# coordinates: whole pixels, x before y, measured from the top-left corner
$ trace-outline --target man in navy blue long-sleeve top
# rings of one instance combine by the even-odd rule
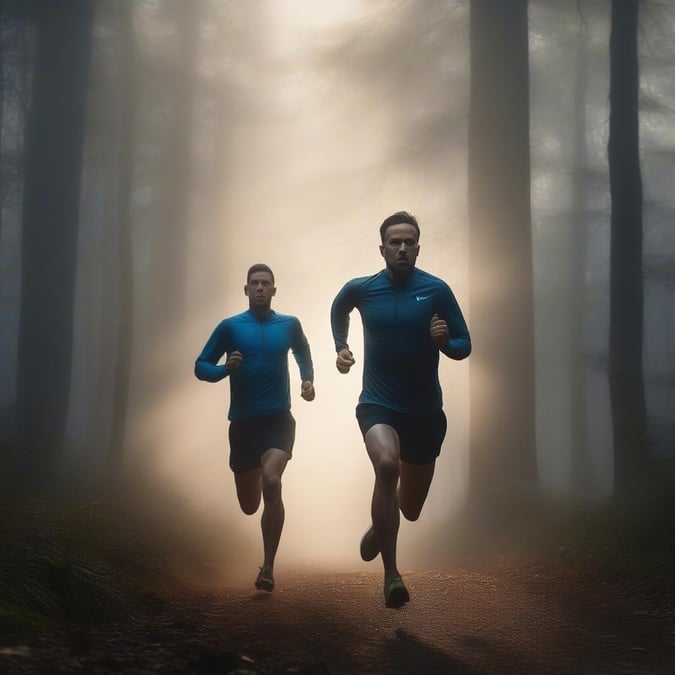
[[[237,495],[242,511],[250,516],[258,510],[262,496],[264,506],[261,521],[264,552],[264,560],[255,583],[259,590],[273,591],[274,586],[273,566],[283,527],[285,512],[281,494],[281,477],[292,454],[295,436],[295,421],[291,413],[288,355],[290,349],[299,367],[301,379],[301,397],[310,402],[315,398],[313,367],[309,345],[298,319],[293,316],[278,314],[271,309],[271,301],[276,292],[273,272],[266,264],[256,264],[249,269],[244,291],[249,301],[249,310],[223,320],[218,324],[195,363],[195,375],[201,380],[216,383],[229,376],[231,394],[229,413],[230,466],[234,474]],[[218,364],[224,354],[226,359],[224,364]]]
[[[470,336],[460,308],[449,286],[442,280],[415,267],[419,249],[419,227],[415,217],[406,212],[398,212],[385,219],[380,228],[381,241],[380,250],[386,264],[385,269],[372,276],[351,279],[338,293],[331,307],[331,325],[337,353],[336,366],[340,373],[348,373],[355,360],[348,344],[349,315],[354,308],[359,310],[363,324],[364,344],[363,386],[355,412],[375,474],[371,513],[372,524],[363,536],[360,547],[361,558],[368,561],[381,554],[384,568],[384,600],[387,607],[398,607],[409,601],[409,593],[397,569],[396,550],[400,520],[399,509],[408,520],[417,520],[426,499],[447,427],[438,375],[439,352],[456,361],[468,357],[471,351]]]

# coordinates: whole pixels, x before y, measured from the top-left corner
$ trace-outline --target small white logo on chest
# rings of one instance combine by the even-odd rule
[[[417,295],[416,297],[416,301],[419,301],[417,302],[431,298],[431,296],[423,296]]]

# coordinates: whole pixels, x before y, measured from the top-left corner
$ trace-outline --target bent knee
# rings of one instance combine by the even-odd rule
[[[267,501],[273,500],[279,497],[281,493],[281,478],[277,475],[271,475],[273,476],[264,477],[262,490],[263,494],[263,498]]]
[[[386,483],[397,482],[399,475],[399,463],[397,458],[385,457],[378,461],[375,467],[375,471],[378,479]]]

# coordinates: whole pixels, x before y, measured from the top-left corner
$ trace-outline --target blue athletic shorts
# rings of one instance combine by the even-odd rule
[[[295,430],[296,422],[289,410],[281,413],[265,416],[261,416],[240,420],[231,420],[229,429],[230,456],[229,461],[230,467],[235,474],[250,471],[261,467],[260,460],[263,453],[271,448],[277,448],[287,452],[291,457],[295,438]]]
[[[398,433],[401,460],[410,464],[423,465],[431,463],[438,457],[447,429],[447,419],[442,409],[421,413],[401,413],[375,404],[361,403],[356,407],[356,415],[364,440],[367,432],[371,427],[377,424],[385,424],[393,428]]]

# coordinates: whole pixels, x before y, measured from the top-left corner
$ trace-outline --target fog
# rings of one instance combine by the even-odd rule
[[[373,475],[355,418],[363,358],[360,317],[353,312],[349,339],[357,362],[348,377],[337,373],[328,313],[333,297],[347,280],[381,270],[378,228],[385,216],[402,209],[416,215],[421,229],[419,267],[450,283],[471,329],[473,309],[469,304],[467,185],[467,133],[469,102],[469,2],[429,2],[422,13],[414,2],[347,0],[191,3],[198,23],[196,51],[190,56],[177,47],[175,21],[166,2],[133,2],[138,78],[131,219],[134,290],[134,340],[124,463],[127,471],[149,476],[184,498],[197,512],[220,518],[244,550],[260,550],[259,516],[245,517],[238,508],[228,459],[227,420],[229,381],[209,385],[193,377],[194,361],[218,321],[246,309],[246,270],[260,261],[274,269],[277,290],[272,309],[299,317],[312,349],[317,397],[311,404],[301,400],[299,372],[291,356],[292,411],[297,421],[296,445],[282,485],[287,518],[277,561],[288,565],[360,570],[357,544],[369,521]],[[570,286],[573,252],[573,178],[580,162],[586,175],[583,214],[585,244],[583,330],[588,365],[585,378],[589,467],[584,496],[602,500],[613,492],[613,444],[606,364],[609,314],[609,194],[607,181],[609,13],[605,3],[547,2],[530,2],[530,79],[537,469],[540,488],[552,495],[574,495],[571,376],[574,285]],[[114,48],[124,29],[113,3],[101,3],[96,17],[80,205],[72,370],[65,456],[70,464],[96,474],[103,466],[112,418],[115,337],[120,330],[119,217],[115,204],[122,104]],[[674,63],[672,11],[647,3],[644,17],[642,91],[647,101],[641,123],[645,204],[645,255],[667,268],[675,252],[671,223],[674,122],[664,111],[675,104],[675,87],[666,73]],[[447,533],[447,525],[466,502],[469,482],[469,377],[490,378],[475,355],[459,363],[441,357],[440,373],[448,430],[428,500],[418,523],[401,522],[399,564],[404,570],[427,566],[419,551]],[[675,309],[672,272],[662,272],[645,289],[645,371],[665,375],[647,388],[652,434],[659,440],[655,453],[673,459],[672,389]],[[191,119],[184,224],[185,282],[160,247],[168,237],[167,189],[160,179],[171,169],[172,113],[178,104],[174,88],[191,56]],[[3,304],[2,406],[14,401],[20,300],[20,200],[5,196],[1,237]],[[575,100],[581,72],[585,73],[582,156],[574,156]],[[483,260],[479,274],[487,284],[495,261]],[[3,139],[14,133],[6,116]],[[582,40],[586,62],[579,63]]]
[[[376,272],[383,267],[379,249],[379,223],[391,212],[404,208],[416,214],[422,226],[420,267],[449,281],[460,299],[466,286],[465,237],[460,221],[464,205],[439,184],[448,180],[447,174],[430,183],[416,176],[410,166],[384,162],[395,130],[386,106],[375,105],[366,91],[349,91],[344,84],[313,69],[312,62],[344,22],[378,23],[378,16],[366,15],[360,3],[326,3],[307,13],[305,3],[267,4],[267,33],[259,39],[265,46],[264,65],[255,72],[256,83],[266,83],[254,105],[264,109],[254,121],[245,120],[234,134],[235,149],[230,163],[237,168],[227,181],[224,214],[214,217],[207,236],[209,249],[214,247],[217,285],[208,297],[195,298],[184,342],[174,346],[166,360],[182,371],[183,379],[134,427],[138,446],[151,455],[154,468],[201,508],[226,512],[245,538],[259,540],[258,517],[246,518],[238,511],[228,459],[226,411],[229,400],[229,381],[210,387],[192,376],[193,360],[220,319],[247,308],[243,289],[249,265],[265,261],[275,272],[277,291],[272,308],[299,316],[312,349],[317,397],[311,404],[301,401],[297,366],[291,356],[292,410],[297,422],[296,450],[283,479],[287,517],[280,556],[296,564],[354,568],[364,564],[353,555],[362,531],[368,526],[373,474],[354,415],[361,384],[362,348],[359,314],[354,314],[349,335],[358,364],[347,377],[335,371],[335,353],[328,317],[332,297],[349,278]],[[424,564],[413,556],[417,541],[460,504],[465,494],[466,464],[467,364],[442,363],[442,374],[449,430],[424,518],[413,528],[402,527],[402,565]]]

